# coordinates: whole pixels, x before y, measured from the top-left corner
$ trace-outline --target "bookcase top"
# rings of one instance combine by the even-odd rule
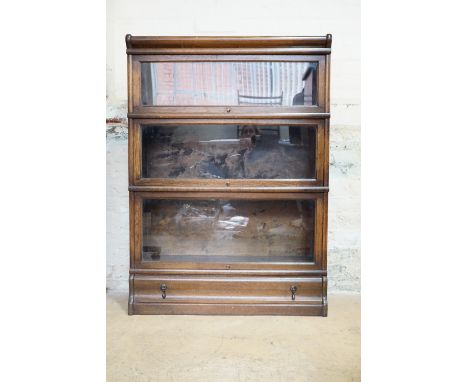
[[[329,54],[331,50],[332,37],[330,33],[325,36],[133,36],[129,34],[125,38],[128,54],[134,54],[173,53],[175,50],[185,54],[208,53],[213,50],[220,50],[220,54],[226,53],[229,54],[258,53],[262,52],[275,54],[276,53],[293,53],[305,54],[310,53]]]

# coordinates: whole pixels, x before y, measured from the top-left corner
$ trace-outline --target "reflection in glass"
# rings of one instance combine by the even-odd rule
[[[143,203],[143,250],[142,257],[144,261],[304,261],[313,261],[314,201],[308,200],[285,200],[263,201],[241,200],[158,200],[146,199]]]
[[[142,177],[147,178],[194,178],[217,179],[313,179],[315,175],[315,149],[316,127],[279,125],[264,126],[256,125],[189,125],[163,126],[142,126]]]
[[[157,105],[161,106],[182,105],[234,105],[273,106],[316,105],[317,62],[154,62],[141,64],[141,96],[143,105]]]

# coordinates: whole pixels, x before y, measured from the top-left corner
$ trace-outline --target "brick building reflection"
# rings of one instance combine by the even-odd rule
[[[176,106],[203,105],[258,105],[273,106],[316,105],[315,85],[317,74],[317,64],[305,62],[221,62],[172,62],[142,63],[142,105]]]

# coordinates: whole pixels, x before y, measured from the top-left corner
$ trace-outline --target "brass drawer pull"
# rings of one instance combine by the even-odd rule
[[[294,300],[295,300],[295,295],[297,290],[297,286],[292,286],[290,287],[291,295],[291,299]]]
[[[167,288],[166,284],[161,284],[160,287],[160,289],[162,293],[162,298],[165,299],[166,297],[166,292]]]

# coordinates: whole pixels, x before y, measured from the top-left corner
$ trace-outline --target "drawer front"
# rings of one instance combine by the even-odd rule
[[[133,280],[134,302],[139,303],[214,303],[241,304],[308,303],[317,304],[322,302],[323,290],[323,277],[308,278],[292,277],[294,278],[273,277],[164,277],[135,275]]]

